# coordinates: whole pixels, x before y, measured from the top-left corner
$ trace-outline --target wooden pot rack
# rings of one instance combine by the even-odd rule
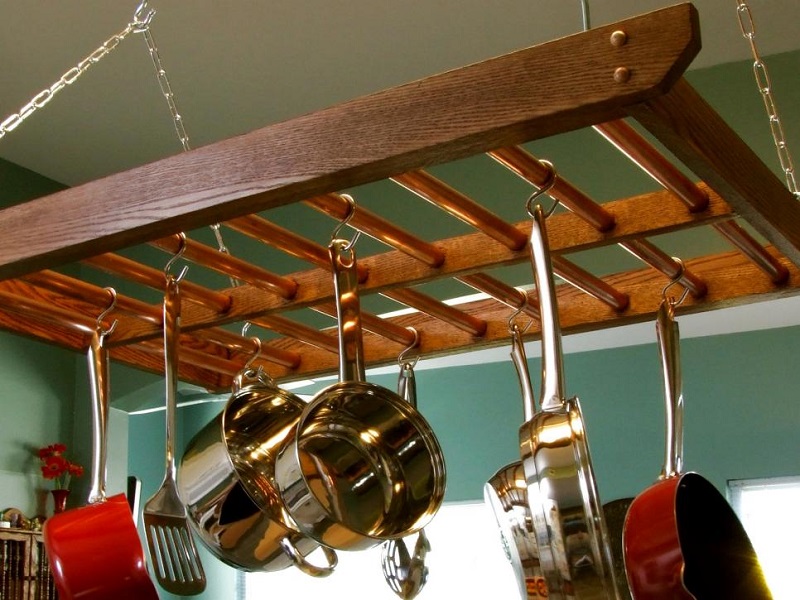
[[[507,285],[489,271],[528,260],[529,220],[510,224],[422,169],[484,152],[533,185],[543,186],[569,210],[550,217],[549,232],[556,274],[571,284],[559,286],[560,319],[565,333],[593,330],[653,319],[665,283],[677,278],[690,292],[681,312],[703,311],[800,293],[800,205],[782,184],[681,76],[700,49],[697,13],[691,4],[681,4],[377,93],[60,192],[0,211],[1,328],[83,352],[98,315],[109,303],[108,291],[51,269],[78,261],[157,289],[163,289],[164,272],[114,253],[144,242],[175,253],[182,243],[178,232],[218,223],[308,262],[309,269],[278,275],[189,239],[183,256],[238,280],[227,289],[211,289],[185,281],[179,377],[212,390],[223,390],[252,354],[253,342],[221,326],[248,320],[283,336],[264,343],[259,360],[280,381],[336,372],[336,333],[300,324],[281,313],[302,308],[335,315],[327,249],[256,214],[298,201],[341,221],[352,210],[341,190],[388,178],[475,228],[475,232],[429,243],[358,205],[348,224],[391,246],[389,251],[359,258],[362,294],[380,293],[419,312],[387,318],[363,314],[368,365],[389,364],[415,339],[410,325],[420,332],[418,353],[431,356],[508,343],[508,318],[516,307],[536,317],[536,296]],[[665,190],[598,204],[518,144],[585,127],[594,127],[663,185]],[[120,294],[113,315],[119,325],[109,338],[112,360],[154,372],[162,371],[161,306]],[[685,261],[685,268],[647,239],[688,227],[716,228],[732,245],[732,251]],[[570,262],[569,253],[617,244],[641,259],[643,268],[600,278]],[[453,307],[420,292],[414,285],[450,277],[487,294],[489,298]],[[702,180],[694,183],[623,118],[632,118]],[[736,222],[743,217],[768,243],[764,246]],[[538,334],[536,322],[527,335]]]

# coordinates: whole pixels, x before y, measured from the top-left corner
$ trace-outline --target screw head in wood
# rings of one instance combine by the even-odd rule
[[[615,47],[619,47],[623,46],[627,43],[628,37],[626,32],[621,30],[615,30],[610,37],[610,41],[611,45]]]
[[[624,83],[630,80],[631,74],[630,70],[626,67],[618,67],[614,72],[613,77],[615,82],[620,83]]]

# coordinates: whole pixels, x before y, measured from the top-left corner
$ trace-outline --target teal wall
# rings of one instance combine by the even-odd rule
[[[2,410],[0,421],[0,510],[10,507],[18,508],[28,515],[41,514],[50,508],[46,491],[48,487],[39,475],[39,465],[34,453],[39,447],[60,441],[70,446],[70,457],[87,464],[73,446],[75,379],[75,355],[40,342],[0,332],[0,380],[3,384],[0,406]],[[0,159],[0,205],[7,206],[62,189],[60,184]]]

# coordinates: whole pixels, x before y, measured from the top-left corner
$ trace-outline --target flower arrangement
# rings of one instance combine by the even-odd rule
[[[54,489],[61,489],[68,490],[72,476],[78,477],[83,475],[84,468],[78,464],[70,462],[64,455],[67,449],[67,445],[60,443],[56,443],[41,448],[37,451],[37,455],[41,463],[41,470],[42,474],[45,479],[54,481]]]

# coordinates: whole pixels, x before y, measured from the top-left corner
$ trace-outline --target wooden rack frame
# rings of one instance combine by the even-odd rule
[[[252,342],[219,326],[248,319],[285,337],[265,343],[261,356],[276,379],[296,379],[335,371],[337,362],[335,335],[295,323],[279,313],[302,307],[331,314],[333,293],[325,249],[254,214],[299,200],[338,219],[347,215],[348,203],[336,191],[389,178],[478,229],[475,233],[427,243],[359,207],[350,223],[395,248],[387,253],[359,258],[362,293],[382,293],[420,311],[414,314],[384,319],[364,314],[367,357],[370,365],[389,363],[415,339],[409,325],[421,332],[418,350],[423,357],[507,343],[510,306],[536,315],[535,302],[483,271],[529,260],[527,239],[530,223],[508,224],[422,170],[426,167],[485,152],[534,185],[553,185],[549,192],[571,210],[552,217],[548,228],[556,272],[573,285],[558,289],[562,328],[567,334],[652,319],[665,283],[676,276],[691,292],[681,311],[696,312],[800,293],[800,204],[681,76],[700,48],[697,13],[691,4],[681,4],[377,93],[0,211],[0,328],[83,351],[96,316],[110,299],[104,290],[50,270],[79,260],[157,288],[163,285],[163,273],[114,254],[116,250],[146,242],[173,252],[180,243],[175,233],[219,222],[312,263],[310,269],[285,275],[273,274],[190,241],[185,254],[242,282],[222,291],[185,284],[179,377],[213,390],[225,389],[252,351]],[[592,125],[664,185],[666,190],[598,205],[517,145],[522,143]],[[121,296],[114,317],[120,321],[110,340],[113,360],[155,372],[162,370],[160,307]],[[698,225],[715,227],[736,247],[733,252],[688,261],[685,271],[646,238]],[[618,243],[647,264],[639,270],[598,278],[576,267],[565,254]],[[492,298],[453,307],[421,294],[413,285],[452,276]],[[623,120],[631,116],[701,179],[700,184],[688,180]],[[741,216],[772,244],[764,248],[733,220]]]

